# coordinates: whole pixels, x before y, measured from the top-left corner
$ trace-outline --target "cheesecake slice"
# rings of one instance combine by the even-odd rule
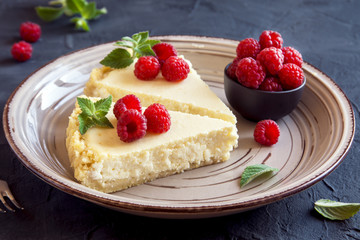
[[[143,106],[148,106],[155,102],[163,104],[169,110],[178,111],[186,113],[197,114],[204,116],[221,119],[236,124],[236,118],[229,108],[212,92],[208,86],[200,77],[189,61],[190,71],[188,77],[184,80],[176,83],[167,81],[159,74],[156,79],[149,81],[138,80],[134,74],[134,68],[135,62],[124,69],[114,69],[107,67],[96,68],[92,70],[89,81],[86,84],[84,91],[85,95],[89,96],[105,98],[112,94],[114,101],[128,94],[135,94],[141,101]]]
[[[147,133],[143,138],[130,143],[124,143],[118,138],[116,128],[108,128],[94,127],[90,129],[82,136],[79,131],[78,115],[82,112],[77,103],[69,119],[69,124],[66,132],[67,136],[66,145],[70,161],[74,171],[75,178],[84,185],[97,190],[108,193],[117,191],[148,182],[158,178],[178,173],[202,166],[225,161],[229,158],[230,152],[237,144],[238,135],[234,124],[224,120],[174,111],[169,111],[171,118],[171,126],[168,132],[160,134]],[[111,123],[116,126],[117,121],[111,108],[107,116]]]

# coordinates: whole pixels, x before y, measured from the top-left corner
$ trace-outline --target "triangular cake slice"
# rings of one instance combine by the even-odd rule
[[[135,63],[123,69],[113,69],[106,67],[96,68],[92,70],[89,81],[86,84],[84,91],[85,95],[104,98],[112,95],[115,101],[124,96],[130,94],[136,95],[141,101],[143,106],[147,106],[155,102],[163,104],[169,110],[202,115],[225,120],[235,124],[236,118],[229,108],[212,92],[208,86],[200,77],[189,61],[190,71],[188,77],[184,80],[176,83],[167,81],[159,74],[156,79],[149,81],[138,80],[134,74],[134,67]]]
[[[113,192],[160,178],[187,170],[228,160],[231,151],[237,144],[238,135],[232,123],[219,119],[173,111],[169,111],[171,118],[171,126],[168,132],[160,134],[147,133],[144,137],[131,143],[124,143],[118,138],[116,128],[108,128],[94,127],[90,129],[82,136],[79,131],[78,115],[82,112],[77,104],[69,119],[66,144],[71,165],[74,169],[75,178],[84,185],[103,192]],[[116,120],[111,109],[107,115],[108,119],[116,126]]]

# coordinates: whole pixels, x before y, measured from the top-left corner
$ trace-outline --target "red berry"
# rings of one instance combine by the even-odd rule
[[[141,103],[140,102],[139,98],[132,94],[131,94],[123,97],[118,100],[117,101],[114,106],[113,111],[114,114],[117,119],[121,116],[121,114],[128,110],[133,109],[137,110],[138,112],[142,113]]]
[[[274,144],[278,142],[278,139],[280,135],[280,131],[279,127],[275,121],[271,120],[263,120],[259,122],[258,122],[255,128],[254,133],[254,140],[259,143],[263,145],[269,146]]]
[[[259,42],[261,46],[261,49],[272,47],[281,48],[283,44],[283,40],[280,34],[281,33],[279,33],[275,31],[266,30],[262,32],[259,38]]]
[[[20,62],[23,62],[31,58],[33,49],[32,48],[31,44],[28,43],[24,41],[20,41],[20,42],[13,44],[12,48],[11,49],[11,53],[14,59],[15,59]]]
[[[232,79],[237,80],[236,73],[236,71],[239,61],[242,59],[238,57],[237,56],[229,66],[226,71],[227,75]]]
[[[239,61],[238,66],[236,70],[236,75],[238,79],[238,80],[243,86],[251,88],[257,89],[262,82],[265,78],[265,71],[261,64],[257,61],[252,58],[248,57],[249,58],[244,58]]]
[[[177,56],[177,52],[173,45],[172,45],[168,43],[157,43],[159,44],[155,44],[152,48],[156,55],[160,63],[163,64],[166,60],[167,59],[172,56]]]
[[[256,59],[260,62],[271,75],[276,75],[283,65],[284,57],[282,52],[281,49],[279,49],[274,47],[270,47],[264,49],[258,54]]]
[[[160,70],[160,64],[157,58],[156,58],[152,56],[143,56],[138,59],[138,60],[135,65],[134,73],[137,78],[141,80],[151,80],[155,78],[158,74]]]
[[[291,47],[283,47],[282,50],[284,57],[284,64],[289,63],[293,63],[299,66],[299,67],[303,67],[302,66],[303,61],[301,53],[295,49]]]
[[[278,78],[277,77],[269,76],[270,77],[266,77],[264,81],[263,81],[259,87],[259,90],[268,91],[281,91],[283,90],[280,82]]]
[[[183,59],[179,57],[175,56],[170,56],[164,63],[161,69],[163,77],[168,81],[176,82],[179,81],[186,79],[190,70],[188,63]]]
[[[303,71],[300,67],[295,64],[291,63],[283,64],[283,68],[279,71],[278,76],[279,74],[280,81],[284,89],[288,90],[297,88],[298,87],[303,83],[304,79],[304,75]]]
[[[255,59],[257,55],[260,51],[260,43],[255,39],[251,38],[247,38],[239,42],[239,43],[236,50],[237,56],[240,58],[251,57]]]
[[[41,34],[41,29],[39,25],[35,23],[29,22],[25,22],[21,24],[20,29],[20,35],[22,39],[28,42],[35,42],[40,38]]]
[[[151,105],[145,110],[144,114],[147,119],[147,130],[150,132],[157,133],[161,133],[166,132],[170,129],[171,121],[170,116],[166,108],[162,105],[158,103],[155,103]]]
[[[122,141],[129,143],[139,139],[145,136],[147,127],[147,121],[144,115],[134,109],[131,109],[126,111],[122,114],[118,120],[117,125],[117,131],[118,135]]]

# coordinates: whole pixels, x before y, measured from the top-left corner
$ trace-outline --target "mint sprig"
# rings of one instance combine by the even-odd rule
[[[138,58],[142,56],[155,56],[155,52],[151,48],[156,44],[161,42],[159,40],[149,39],[149,31],[141,32],[132,35],[132,37],[125,36],[121,40],[116,42],[115,45],[119,47],[110,52],[104,59],[100,61],[102,65],[117,69],[124,68],[132,64],[134,59]]]
[[[90,27],[87,21],[95,19],[108,12],[106,8],[97,9],[95,2],[87,2],[87,0],[56,0],[54,1],[50,1],[49,4],[51,6],[57,6],[59,7],[39,6],[35,8],[37,14],[42,20],[47,21],[53,21],[59,18],[64,14],[69,17],[73,17],[69,20],[75,24],[75,29],[81,29],[85,31],[90,31]]]
[[[276,168],[273,168],[263,164],[257,164],[255,165],[247,166],[242,174],[240,181],[240,187],[243,187],[249,183],[256,178],[262,175],[273,173],[280,171]]]
[[[82,112],[78,115],[79,126],[79,130],[82,135],[86,133],[89,128],[96,126],[113,128],[111,122],[106,118],[106,114],[107,114],[111,106],[112,102],[112,97],[111,95],[107,98],[101,99],[95,102],[94,102],[87,98],[83,98],[77,97],[77,101]]]
[[[326,218],[330,219],[331,220],[344,220],[349,218],[356,214],[360,209],[360,203],[346,203],[334,201],[327,199],[321,199],[317,201],[316,200],[314,208],[317,212]]]

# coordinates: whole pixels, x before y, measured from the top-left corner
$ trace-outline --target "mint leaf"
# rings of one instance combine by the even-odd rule
[[[88,24],[87,20],[81,17],[75,17],[70,20],[70,21],[74,23],[75,23],[75,28],[78,29],[83,29],[85,31],[90,31],[90,28]]]
[[[273,173],[278,171],[278,169],[267,166],[263,164],[255,164],[257,165],[253,165],[246,167],[241,177],[240,183],[240,187],[242,187],[246,185],[256,178],[267,173]]]
[[[139,56],[155,56],[155,52],[154,52],[149,44],[145,44],[147,45],[141,45],[138,47],[134,49]]]
[[[158,43],[162,42],[159,40],[152,39],[148,39],[148,40],[144,42],[144,44],[148,44],[152,47]]]
[[[84,18],[88,20],[93,19],[95,14],[96,14],[96,3],[94,2],[92,2],[88,4],[81,10],[81,13],[83,17]]]
[[[93,19],[95,19],[99,17],[100,17],[100,15],[108,14],[107,13],[107,9],[105,8],[100,8],[102,9],[97,9],[93,17]]]
[[[138,44],[142,44],[143,43],[147,40],[149,36],[149,32],[147,31],[145,32],[140,32],[132,35],[132,39],[134,39]]]
[[[360,209],[360,203],[348,203],[338,202],[327,199],[321,199],[317,201],[316,201],[314,207],[317,212],[326,218],[330,219],[331,220],[344,220],[349,218],[356,214]]]
[[[64,9],[62,8],[44,7],[43,7],[40,6],[35,8],[37,15],[43,20],[49,22],[54,20],[62,16],[64,12]]]
[[[81,13],[82,10],[87,4],[86,0],[66,0],[66,4],[67,8],[75,14],[77,13]]]
[[[77,101],[82,112],[78,115],[79,126],[79,130],[81,134],[85,134],[88,129],[94,126],[106,127],[113,128],[111,122],[105,117],[110,109],[112,102],[112,97],[111,95],[107,98],[98,100],[94,104],[94,102],[87,98],[83,98],[77,97]]]
[[[129,52],[127,50],[120,48],[118,48],[113,50],[100,62],[102,65],[117,69],[122,68],[124,68],[130,65],[133,61],[133,59]]]

